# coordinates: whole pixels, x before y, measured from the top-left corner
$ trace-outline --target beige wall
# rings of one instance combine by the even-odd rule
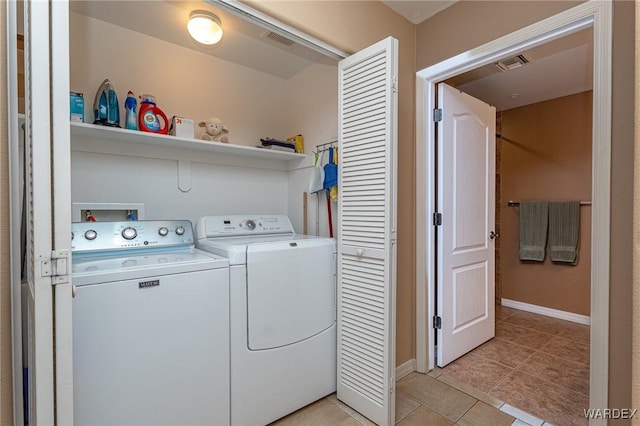
[[[398,184],[398,264],[397,287],[397,340],[396,363],[399,365],[415,357],[415,200],[414,191],[415,169],[414,165],[415,101],[415,26],[381,3],[376,1],[247,1],[250,5],[294,27],[347,52],[353,53],[389,36],[399,39],[399,79]]]
[[[0,106],[0,231],[0,254],[0,302],[0,424],[9,425],[13,423],[12,357],[11,344],[11,282],[9,250],[9,233],[4,231],[10,229],[9,222],[9,173],[8,160],[8,109]],[[8,96],[5,89],[7,85],[7,65],[6,56],[7,34],[3,29],[0,33],[0,105],[7,105]],[[4,4],[0,6],[0,22],[6,22],[6,8]]]
[[[635,131],[634,182],[634,191],[633,204],[634,208],[633,225],[633,318],[632,317],[633,331],[632,366],[632,392],[631,407],[640,407],[640,325],[640,281],[640,148],[637,143],[640,139],[640,80],[638,77],[640,73],[640,32],[640,8],[636,8],[635,15],[635,87],[634,96],[635,102],[634,115]],[[633,425],[640,425],[640,416],[633,421]]]
[[[390,34],[400,40],[400,138],[399,217],[398,344],[397,359],[399,364],[415,356],[414,327],[415,310],[414,267],[414,222],[415,200],[413,196],[414,181],[414,72],[427,66],[568,8],[573,4],[566,2],[460,2],[417,27],[417,39],[412,25],[377,2],[274,2],[255,4],[288,23],[346,51],[354,52]],[[631,190],[633,131],[633,93],[632,89],[634,48],[633,2],[616,3],[614,10],[616,22],[614,33],[614,148],[612,186],[617,188],[612,198],[612,246],[620,247],[612,251],[611,338],[611,364],[620,364],[611,367],[610,406],[615,407],[638,407],[640,403],[640,390],[635,394],[634,405],[630,404],[631,268]],[[6,367],[12,353],[5,331],[0,337],[0,424],[11,424],[10,371]],[[0,316],[7,312],[7,297],[1,297],[8,292],[9,281],[5,276],[8,259],[3,257],[0,272]],[[0,161],[5,161],[7,140],[4,121],[0,121]],[[1,212],[6,211],[8,193],[4,187],[0,187]],[[4,80],[5,54],[0,54],[0,74]],[[1,167],[0,181],[6,180],[8,171],[6,167]],[[0,53],[5,45],[3,30],[0,34]],[[0,102],[6,106],[5,93],[0,90]],[[0,22],[4,22],[4,8],[0,8]],[[635,389],[640,381],[640,374],[636,373]],[[640,314],[635,313],[635,322],[640,322]],[[637,350],[635,364],[640,369]],[[7,223],[1,223],[1,229],[8,229]],[[640,175],[636,175],[636,183],[640,186]],[[636,235],[640,229],[636,219]],[[640,205],[637,195],[636,206]]]
[[[287,80],[261,72],[137,32],[72,12],[70,16],[70,90],[85,94],[85,122],[93,122],[93,104],[96,92],[104,79],[109,78],[117,93],[121,109],[121,121],[124,121],[124,103],[127,91],[132,90],[136,96],[147,94],[154,95],[158,106],[169,117],[176,115],[193,119],[196,127],[195,132],[197,138],[203,132],[196,124],[210,117],[219,117],[230,131],[229,136],[230,143],[254,146],[258,144],[261,137],[285,138],[295,131],[287,126],[286,115],[288,87]]]
[[[582,2],[561,1],[474,1],[462,0],[417,26],[416,43],[416,57],[417,71],[425,68],[455,55],[493,40],[565,10]]]
[[[633,145],[633,111],[634,7],[634,3],[629,1],[614,1],[613,49],[612,151],[611,218],[610,318],[609,407],[621,408],[630,406],[631,373],[631,280],[632,263],[631,248],[632,201]],[[576,4],[571,2],[507,2],[461,1],[419,25],[417,29],[416,50],[416,61],[418,70],[442,60],[567,9]],[[447,40],[436,44],[434,40]]]
[[[543,262],[521,262],[518,255],[519,237],[519,208],[506,206],[508,200],[591,200],[592,92],[588,91],[502,112],[501,176],[500,237],[501,242],[500,265],[503,298],[589,316],[590,312],[591,224],[591,206],[582,206],[580,210],[579,260],[576,266],[552,263],[548,255]]]
[[[632,234],[631,229],[633,217],[632,201],[633,197],[633,157],[634,147],[633,120],[634,45],[635,41],[634,30],[634,2],[626,1],[614,1],[613,35],[612,136],[611,211],[610,327],[610,346],[609,374],[610,378],[609,401],[611,407],[631,407],[631,367],[632,347],[631,343],[632,329]]]

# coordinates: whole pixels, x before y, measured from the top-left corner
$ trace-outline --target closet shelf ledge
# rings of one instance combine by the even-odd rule
[[[97,125],[86,123],[70,122],[71,138],[81,137],[91,139],[100,139],[113,140],[142,146],[147,145],[158,147],[189,150],[195,152],[203,152],[224,154],[243,157],[252,157],[258,159],[267,159],[283,161],[287,163],[302,160],[307,156],[305,154],[265,149],[229,143],[223,143],[151,133]]]

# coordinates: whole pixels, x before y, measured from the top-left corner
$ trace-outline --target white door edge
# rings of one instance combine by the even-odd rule
[[[432,327],[432,319],[435,311],[433,298],[434,230],[431,224],[431,214],[434,210],[434,193],[433,178],[426,174],[434,160],[432,150],[435,143],[434,128],[430,113],[435,107],[435,84],[446,79],[491,62],[498,58],[572,33],[592,26],[594,31],[594,59],[593,152],[599,153],[593,159],[592,211],[591,318],[590,407],[608,407],[609,322],[610,182],[611,160],[611,85],[612,4],[608,2],[586,2],[575,7],[422,70],[417,73],[416,96],[417,103],[416,192],[418,210],[416,227],[418,244],[416,254],[417,336],[416,371],[425,372],[434,368],[434,333]],[[604,424],[605,421],[591,420],[591,424]]]
[[[52,158],[54,166],[52,170],[52,183],[55,196],[53,200],[53,251],[71,253],[71,168],[69,110],[70,106],[68,98],[69,90],[69,7],[68,1],[56,1],[51,3],[51,61],[52,145]],[[56,425],[73,425],[73,387],[72,300],[71,264],[70,257],[67,261],[67,277],[61,277],[55,287],[54,301],[55,353],[55,405]]]
[[[17,71],[18,55],[17,36],[18,32],[17,23],[17,2],[7,2],[7,28],[6,32],[7,40],[8,97],[7,107],[8,123],[10,179],[10,226],[11,232],[10,241],[11,286],[12,335],[11,337],[13,353],[13,422],[17,425],[24,425],[23,396],[22,308],[21,281],[20,229],[22,204],[19,196],[21,180],[19,160],[19,137],[20,127],[18,109],[18,90]]]

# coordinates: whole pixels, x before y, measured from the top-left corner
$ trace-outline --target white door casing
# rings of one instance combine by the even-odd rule
[[[339,142],[341,161],[339,169],[338,288],[337,397],[381,426],[395,424],[395,330],[396,218],[397,112],[397,40],[389,37],[339,62]]]
[[[5,113],[7,118],[9,142],[8,150],[9,154],[10,210],[10,244],[11,276],[12,351],[13,361],[13,424],[18,425],[24,425],[23,373],[22,326],[22,290],[27,287],[22,285],[22,255],[21,248],[23,184],[24,132],[24,114],[18,114],[18,35],[17,2],[5,2],[7,17],[6,33],[7,41],[7,95],[8,101],[5,106]]]
[[[435,108],[436,88],[437,83],[460,74],[586,28],[593,28],[594,54],[593,109],[592,216],[591,306],[590,407],[606,407],[608,398],[609,353],[610,221],[611,166],[612,30],[613,2],[589,1],[455,56],[417,72],[416,84],[417,116],[416,176],[417,218],[416,277],[416,369],[422,373],[434,368],[434,334],[431,320],[435,313],[434,288],[435,229],[431,223],[431,213],[435,210],[433,178],[429,172],[435,163],[433,154],[435,141],[431,111]],[[591,419],[590,424],[606,424],[606,419]]]
[[[441,82],[438,87],[438,107],[442,114],[441,121],[437,122],[438,191],[437,204],[442,223],[437,226],[437,308],[440,325],[437,331],[438,345],[437,363],[442,367],[495,336],[495,255],[494,251],[495,197],[495,108]]]

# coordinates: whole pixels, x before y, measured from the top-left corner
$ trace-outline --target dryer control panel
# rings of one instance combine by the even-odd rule
[[[149,221],[127,221],[105,222],[82,222],[72,223],[72,252],[98,252],[143,249],[191,246],[195,244],[192,223],[188,220],[174,220],[166,221],[153,220]]]
[[[232,215],[228,216],[207,216],[199,219],[196,226],[198,239],[233,236],[260,235],[277,234],[287,234],[294,233],[293,227],[289,219],[286,215]]]

